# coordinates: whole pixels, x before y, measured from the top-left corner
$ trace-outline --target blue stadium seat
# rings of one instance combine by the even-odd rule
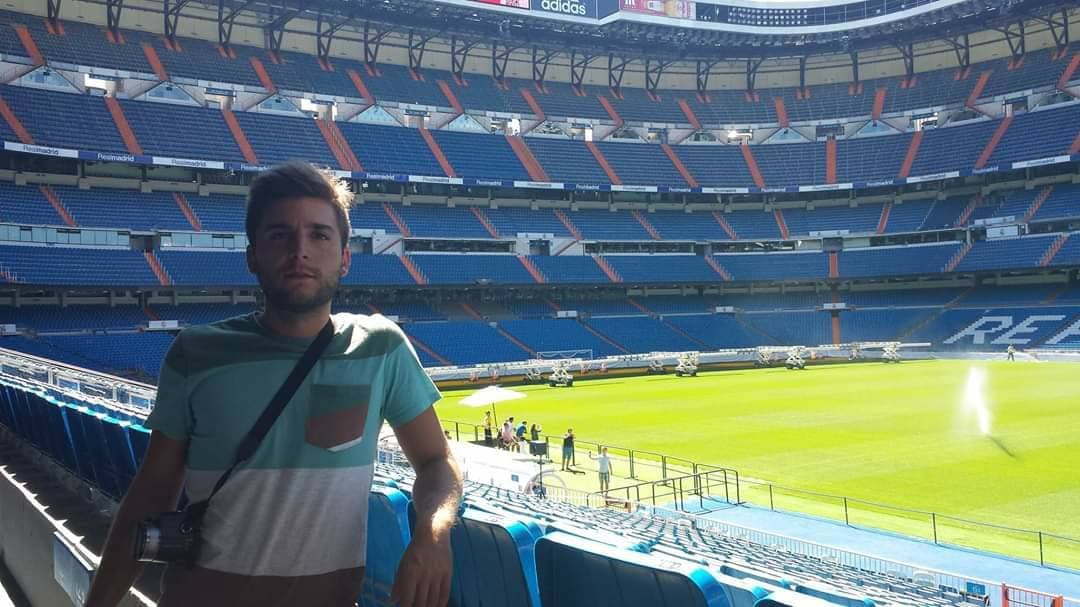
[[[632,353],[641,353],[653,351],[662,351],[675,352],[699,350],[704,349],[704,342],[694,340],[658,319],[643,317],[625,318],[590,318],[587,323]]]
[[[14,282],[29,284],[54,285],[154,286],[160,284],[141,253],[134,250],[103,247],[94,248],[0,245],[0,264],[14,276]],[[102,272],[102,268],[109,268],[108,272]]]
[[[552,181],[561,182],[589,184],[602,184],[612,182],[582,141],[569,140],[539,136],[532,136],[527,139],[528,146],[540,164],[545,170]]]
[[[537,540],[535,550],[541,600],[543,604],[564,607],[606,606],[645,607],[677,606],[682,607],[729,607],[723,587],[715,577],[701,566],[615,547],[561,532],[552,532]]]
[[[276,115],[268,113],[236,112],[235,116],[260,162],[264,164],[275,164],[294,159],[303,159],[325,167],[340,168],[313,119],[309,118]],[[288,141],[288,145],[281,144]]]
[[[408,515],[409,500],[407,496],[396,488],[377,483],[372,488],[368,499],[367,554],[364,580],[359,602],[362,607],[373,607],[391,604],[390,597],[398,566],[411,537]]]
[[[722,277],[707,264],[704,257],[697,255],[610,255],[605,258],[626,283],[636,283],[663,282],[665,283],[686,282],[702,283],[721,282]]]
[[[956,271],[968,271],[992,269],[1009,269],[1037,267],[1043,254],[1048,250],[1057,235],[1038,235],[1017,238],[977,241],[957,267]]]
[[[828,276],[828,257],[820,252],[802,252],[798,253],[750,253],[718,254],[713,257],[731,274],[734,280],[779,280],[805,278],[824,278]]]
[[[244,162],[244,157],[232,136],[219,110],[147,101],[120,100],[119,102],[130,125],[145,153],[177,158],[204,159]]]
[[[942,272],[951,259],[961,248],[960,243],[933,243],[902,246],[875,247],[843,250],[839,254],[838,263],[840,276],[847,278],[882,276],[896,276],[920,274],[929,274]]]
[[[514,255],[470,255],[466,257],[461,254],[417,254],[410,257],[427,277],[431,284],[447,284],[468,285],[475,284],[479,281],[490,281],[497,284],[535,284],[533,278]]]
[[[528,173],[521,164],[505,137],[499,134],[468,133],[445,130],[437,130],[431,132],[449,162],[453,166],[458,177],[505,180],[530,180]],[[534,139],[530,138],[530,147]]]
[[[51,91],[6,85],[0,85],[0,95],[8,104],[38,145],[127,154],[127,149],[120,137],[113,119],[101,97],[84,94]],[[81,126],[77,129],[69,128],[75,118]]]
[[[444,172],[416,129],[368,124],[356,122],[340,122],[336,124],[366,171],[435,176],[444,176]],[[327,147],[322,140],[323,149]]]
[[[578,350],[591,350],[595,357],[617,355],[623,353],[587,329],[575,319],[531,319],[529,320],[508,320],[499,323],[501,327],[537,352],[548,352]]]
[[[463,514],[459,523],[451,530],[451,540],[454,556],[454,571],[450,599],[450,604],[462,607],[540,607],[541,603],[537,586],[537,575],[533,552],[536,537],[529,525],[506,516],[469,508]]]
[[[56,226],[64,225],[63,220],[53,208],[38,187],[26,186],[17,186],[7,183],[0,183],[0,221],[10,223],[46,225]]]

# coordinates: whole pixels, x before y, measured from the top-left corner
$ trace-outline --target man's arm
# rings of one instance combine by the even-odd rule
[[[392,597],[399,602],[400,607],[445,607],[449,598],[452,570],[452,556],[450,546],[450,531],[456,519],[462,493],[461,474],[452,456],[433,408],[429,408],[414,419],[395,429],[399,444],[416,472],[412,498],[417,517],[411,541],[403,557],[396,576]]]
[[[175,508],[184,477],[184,470],[188,442],[173,439],[156,430],[152,432],[145,457],[116,514],[103,551],[101,562],[94,575],[93,582],[86,601],[85,607],[112,607],[121,601],[142,571],[142,565],[135,561],[133,553],[134,535],[138,523],[151,516]]]

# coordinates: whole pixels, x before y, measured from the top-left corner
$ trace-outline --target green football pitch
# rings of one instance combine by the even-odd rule
[[[577,382],[574,387],[508,386],[528,393],[527,398],[498,405],[496,414],[540,423],[552,438],[553,456],[558,459],[558,438],[571,426],[581,441],[661,454],[739,471],[739,499],[756,505],[815,515],[939,541],[1080,568],[1080,449],[1080,366],[1070,364],[945,361],[908,361],[898,365],[868,364],[817,366],[801,371],[774,369],[707,372],[695,378],[678,378],[672,375],[612,378]],[[479,425],[483,412],[457,404],[469,391],[448,392],[436,409],[448,429],[454,421]],[[613,489],[660,477],[660,470],[639,453],[634,480],[629,478],[623,450],[612,449],[617,458]],[[984,400],[990,415],[990,434],[984,434],[966,389],[973,367],[985,372]],[[596,491],[595,474],[567,475],[573,487]],[[462,438],[471,438],[473,430],[461,424]]]

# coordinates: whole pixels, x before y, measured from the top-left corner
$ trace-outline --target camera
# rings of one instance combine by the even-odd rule
[[[207,502],[201,502],[179,511],[163,513],[154,518],[147,519],[137,526],[134,544],[134,555],[136,560],[142,562],[171,563],[186,563],[189,567],[195,564],[201,544],[201,525]]]

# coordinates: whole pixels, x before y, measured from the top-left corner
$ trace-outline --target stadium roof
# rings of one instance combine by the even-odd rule
[[[334,22],[339,28],[362,24],[416,32],[443,38],[456,36],[485,43],[498,39],[509,45],[524,46],[659,59],[719,59],[780,56],[798,56],[866,50],[952,38],[986,30],[1004,31],[1024,20],[1046,21],[1054,11],[1075,9],[1075,3],[1061,0],[862,0],[855,2],[765,2],[750,0],[732,0],[724,3],[692,1],[694,20],[637,12],[615,11],[603,18],[583,19],[549,12],[505,6],[529,0],[218,0],[219,15],[235,15],[248,10],[262,15],[269,29],[282,29],[294,18],[322,19]],[[187,3],[173,1],[173,11]],[[105,0],[111,5],[123,0]],[[531,0],[536,5],[547,0]]]

